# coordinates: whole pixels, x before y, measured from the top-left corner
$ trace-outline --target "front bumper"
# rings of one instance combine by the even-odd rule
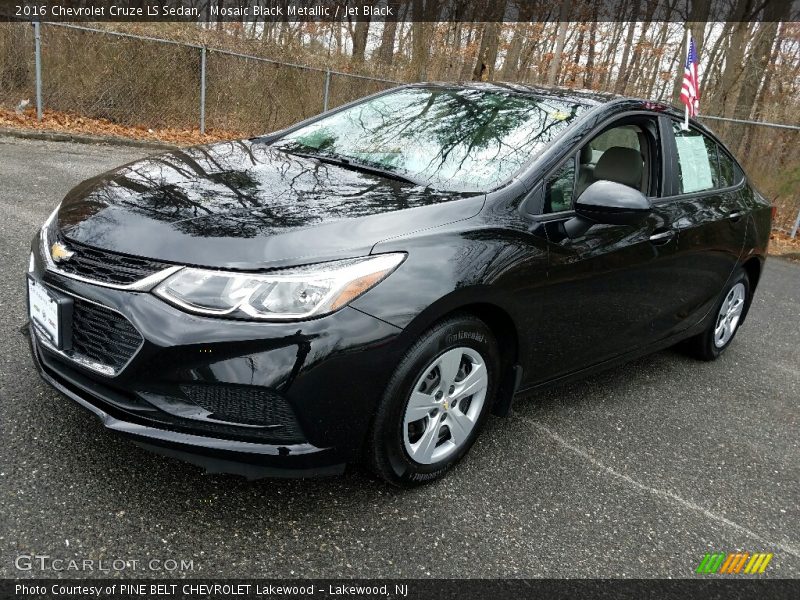
[[[249,476],[302,476],[338,473],[358,455],[377,403],[403,351],[398,342],[399,329],[349,306],[321,319],[290,323],[259,323],[202,317],[185,313],[146,292],[121,291],[76,281],[45,269],[34,240],[33,278],[57,292],[111,309],[126,318],[144,340],[124,368],[114,375],[100,373],[44,344],[34,326],[30,327],[31,352],[43,380],[97,416],[105,427],[117,432],[154,451],[198,464],[213,472],[229,472]]]

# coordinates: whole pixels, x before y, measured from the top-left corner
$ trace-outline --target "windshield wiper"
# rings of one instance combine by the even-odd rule
[[[288,154],[302,157],[315,159],[325,163],[346,167],[355,170],[378,175],[423,187],[427,187],[427,183],[415,179],[403,174],[371,164],[358,161],[345,157],[334,155],[319,154],[299,151],[289,150],[278,147],[278,149]]]

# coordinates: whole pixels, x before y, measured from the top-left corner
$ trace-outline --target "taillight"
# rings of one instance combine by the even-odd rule
[[[777,206],[773,205],[772,204],[771,211],[771,217],[773,221],[776,219],[777,213]]]

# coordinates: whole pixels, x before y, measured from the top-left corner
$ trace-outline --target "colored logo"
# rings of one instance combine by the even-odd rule
[[[702,560],[696,569],[696,573],[709,574],[715,573],[722,574],[759,574],[764,573],[768,565],[773,557],[773,553],[757,553],[751,554],[747,552],[739,553],[728,553],[721,552],[717,553],[707,553]]]
[[[51,256],[55,262],[68,261],[74,254],[74,252],[70,250],[63,244],[59,242],[55,242],[51,247]]]

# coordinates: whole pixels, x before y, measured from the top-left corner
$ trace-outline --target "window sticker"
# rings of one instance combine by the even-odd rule
[[[707,150],[702,136],[676,136],[676,141],[682,176],[682,193],[690,193],[705,190],[713,187],[711,167]]]

